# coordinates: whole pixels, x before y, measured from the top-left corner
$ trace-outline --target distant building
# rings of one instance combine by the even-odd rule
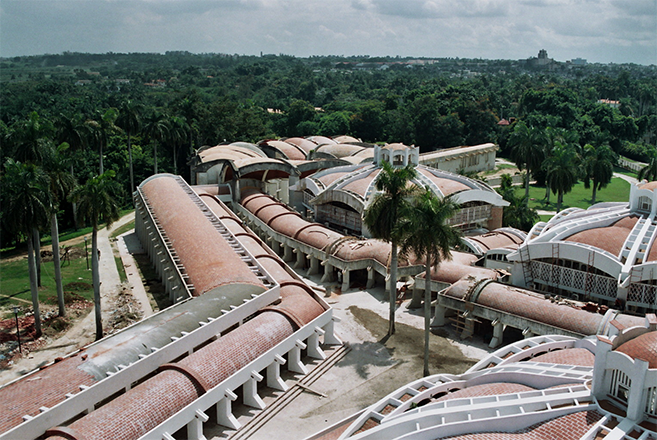
[[[577,66],[583,66],[587,65],[587,60],[585,59],[580,58],[576,58],[571,60],[571,64]]]
[[[610,107],[615,108],[619,108],[620,104],[620,101],[612,100],[602,98],[604,99],[600,99],[596,102],[599,104],[604,104],[609,106]]]
[[[554,59],[548,57],[548,53],[545,49],[541,49],[538,54],[538,57],[531,57],[526,60],[527,67],[536,68],[548,68],[556,65]]]

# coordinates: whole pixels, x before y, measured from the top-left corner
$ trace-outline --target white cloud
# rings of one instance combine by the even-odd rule
[[[180,50],[251,54],[280,52],[297,55],[350,54],[471,57],[517,59],[535,55],[543,47],[551,56],[559,60],[581,57],[591,61],[657,63],[657,0],[519,0],[515,2],[494,0],[205,0],[2,0],[0,18],[0,56],[62,52],[68,50],[91,52],[126,52]]]

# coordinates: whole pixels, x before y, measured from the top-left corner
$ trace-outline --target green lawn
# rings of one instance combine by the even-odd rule
[[[630,184],[621,178],[613,178],[611,183],[605,188],[597,192],[596,199],[596,203],[603,202],[616,202],[627,201],[629,197]],[[571,207],[577,207],[585,209],[591,206],[591,201],[592,189],[585,189],[583,183],[578,183],[571,192],[565,194],[561,209],[565,209]],[[552,211],[556,211],[556,195],[550,194],[550,204],[545,203],[545,187],[532,185],[529,193],[530,199],[529,206],[538,209]],[[524,196],[524,186],[516,186],[516,195],[521,197]]]
[[[0,272],[2,281],[0,285],[0,306],[6,307],[16,305],[23,307],[31,307],[31,297],[28,272],[27,258],[21,258],[20,260],[0,262]],[[64,291],[71,291],[87,299],[93,299],[91,272],[87,270],[86,258],[75,258],[65,262],[62,268]],[[42,287],[39,292],[39,298],[41,303],[57,305],[53,262],[42,263]],[[84,250],[84,243],[73,247]]]

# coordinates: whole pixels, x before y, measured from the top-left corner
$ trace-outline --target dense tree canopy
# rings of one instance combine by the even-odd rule
[[[127,206],[134,186],[154,172],[177,172],[187,178],[186,162],[195,149],[225,141],[257,141],[267,138],[313,135],[352,135],[366,142],[400,142],[419,146],[422,152],[461,145],[491,142],[500,144],[502,156],[510,155],[518,122],[539,132],[548,128],[576,133],[579,149],[603,137],[615,153],[647,162],[657,139],[657,80],[653,67],[622,65],[557,66],[556,70],[532,70],[518,61],[450,59],[425,60],[334,56],[297,58],[285,55],[243,56],[220,54],[194,54],[179,51],[162,54],[87,54],[73,53],[0,59],[0,160],[11,158],[21,161],[39,161],[43,143],[69,144],[66,156],[73,159],[73,171],[80,185],[103,170],[112,170],[123,189],[120,204]],[[63,220],[66,227],[73,223],[72,208],[67,206]],[[527,163],[529,170],[541,180],[545,173]],[[598,102],[601,98],[618,101],[614,106]],[[509,126],[497,125],[502,118],[512,121]],[[5,241],[16,237],[4,233]]]

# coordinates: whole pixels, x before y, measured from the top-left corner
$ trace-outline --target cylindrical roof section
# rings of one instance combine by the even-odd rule
[[[204,215],[196,204],[184,190],[178,178],[170,175],[160,175],[148,180],[140,186],[151,208],[172,244],[194,287],[196,296],[209,292],[227,284],[248,284],[258,286],[264,290],[264,286]]]

